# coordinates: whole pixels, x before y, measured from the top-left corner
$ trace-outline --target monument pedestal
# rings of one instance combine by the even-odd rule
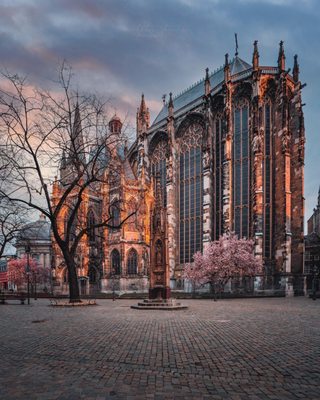
[[[174,299],[170,298],[171,299],[146,299],[140,302],[136,305],[131,306],[131,308],[135,309],[146,310],[180,310],[187,309],[188,307],[178,302]]]
[[[171,295],[171,291],[170,287],[154,287],[149,289],[149,299],[151,300],[156,299],[160,300],[165,299],[163,300],[170,299]]]

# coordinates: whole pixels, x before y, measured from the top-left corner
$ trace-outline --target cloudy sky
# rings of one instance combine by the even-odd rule
[[[133,122],[141,93],[144,93],[154,119],[161,107],[161,95],[171,92],[177,93],[203,77],[205,68],[215,69],[223,64],[225,52],[234,55],[234,32],[238,32],[239,56],[251,63],[253,40],[259,40],[260,64],[267,65],[276,65],[279,41],[284,39],[287,67],[292,67],[294,54],[298,54],[301,72],[301,81],[308,83],[303,92],[307,140],[305,177],[306,219],[310,215],[315,204],[320,181],[319,111],[320,67],[320,9],[318,0],[112,0],[0,0],[0,67],[28,75],[30,82],[43,86],[50,79],[54,78],[57,66],[64,58],[74,68],[80,90],[91,90],[112,98],[112,103],[118,114],[123,116],[128,113]]]

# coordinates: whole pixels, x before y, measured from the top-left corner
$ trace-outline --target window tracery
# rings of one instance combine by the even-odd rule
[[[127,271],[128,275],[132,275],[137,274],[138,255],[136,250],[135,249],[131,249],[128,254],[127,265]]]
[[[191,122],[186,128],[182,135],[177,140],[179,147],[179,206],[180,260],[181,264],[191,262],[195,252],[201,250],[202,242],[202,189],[203,185],[202,180],[202,140],[204,129],[200,123],[196,122]]]
[[[234,133],[233,136],[233,184],[234,226],[234,232],[241,237],[249,237],[249,106],[247,100],[241,97],[234,105],[233,120]]]

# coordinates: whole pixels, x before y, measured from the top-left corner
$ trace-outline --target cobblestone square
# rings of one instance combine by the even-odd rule
[[[233,299],[214,302],[210,300],[188,300],[182,301],[190,307],[182,311],[143,311],[129,309],[135,300],[98,300],[98,306],[82,307],[74,309],[49,307],[49,300],[32,301],[32,306],[8,305],[0,306],[1,325],[0,336],[1,353],[0,376],[0,400],[50,400],[161,399],[252,399],[320,399],[320,302],[304,298]]]

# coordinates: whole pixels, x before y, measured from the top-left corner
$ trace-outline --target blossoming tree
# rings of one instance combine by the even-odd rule
[[[16,286],[17,286],[18,290],[22,290],[25,286],[27,282],[27,257],[22,257],[24,258],[10,260],[8,263],[8,281]],[[39,283],[44,284],[49,283],[50,277],[50,271],[38,264],[36,260],[29,258],[30,276],[30,281],[37,284]]]
[[[224,287],[231,277],[235,277],[254,276],[262,272],[262,261],[258,259],[254,256],[254,241],[245,239],[239,239],[235,233],[232,233],[222,235],[219,240],[211,242],[204,250],[203,253],[199,252],[195,253],[194,258],[194,263],[187,265],[184,272],[184,278],[190,281],[194,287],[209,283],[215,299],[216,297],[216,289]]]

